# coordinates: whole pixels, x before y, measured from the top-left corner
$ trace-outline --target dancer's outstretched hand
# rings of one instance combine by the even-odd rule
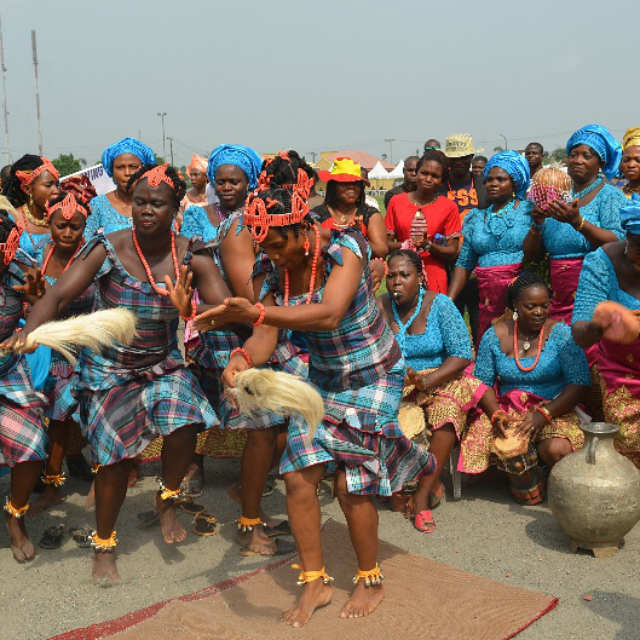
[[[191,303],[193,295],[193,291],[192,284],[193,274],[189,269],[187,265],[180,265],[179,272],[174,285],[169,276],[165,275],[164,281],[171,301],[174,306],[179,312],[181,316],[188,318],[191,314]]]
[[[200,314],[194,319],[193,324],[194,328],[201,332],[215,329],[228,324],[247,324],[256,322],[260,316],[260,310],[255,305],[245,298],[237,297],[226,298],[222,304],[212,308]]]
[[[35,344],[30,347],[25,346],[26,335],[20,329],[15,331],[12,335],[0,343],[0,352],[7,352],[12,351],[20,353],[33,353],[39,345]]]
[[[24,270],[26,280],[23,285],[16,285],[12,288],[16,291],[22,292],[28,302],[32,303],[45,294],[45,280],[39,268],[27,267]]]

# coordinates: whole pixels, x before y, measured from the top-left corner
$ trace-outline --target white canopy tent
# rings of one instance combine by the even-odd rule
[[[395,179],[403,179],[404,177],[403,171],[404,165],[404,160],[401,160],[392,171],[388,173],[388,177]]]
[[[373,168],[368,173],[368,179],[388,179],[390,176],[389,172],[384,168],[380,161],[377,161]]]

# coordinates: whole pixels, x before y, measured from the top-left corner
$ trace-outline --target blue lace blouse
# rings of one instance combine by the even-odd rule
[[[595,249],[584,236],[570,225],[548,217],[544,222],[542,233],[543,243],[551,258],[562,259],[583,257]],[[589,222],[603,229],[609,230],[621,239],[624,235],[620,222],[619,209],[628,202],[623,192],[611,185],[605,184],[591,202],[580,208],[580,214]]]
[[[590,373],[585,353],[573,340],[570,327],[564,323],[558,321],[553,327],[543,347],[538,365],[532,371],[524,372],[517,367],[514,357],[507,356],[500,347],[499,339],[493,326],[486,331],[480,343],[474,371],[474,375],[488,386],[492,386],[497,382],[500,395],[516,389],[537,395],[545,399],[552,399],[561,393],[569,384],[590,386]],[[521,364],[525,367],[531,366],[535,360],[535,354],[520,359]]]
[[[417,371],[439,367],[449,357],[457,357],[472,360],[472,351],[470,338],[463,318],[453,302],[446,296],[438,293],[433,300],[426,321],[426,331],[422,334],[413,334],[407,333],[398,341],[401,346],[405,360],[407,366]]]
[[[580,275],[574,306],[572,322],[585,321],[590,321],[597,305],[601,302],[607,300],[613,301],[633,310],[640,310],[640,301],[632,295],[620,288],[615,268],[609,257],[602,248],[599,248],[585,257]]]
[[[523,252],[522,245],[532,223],[531,212],[533,205],[530,201],[524,200],[519,202],[517,209],[509,205],[494,214],[492,207],[485,209],[474,209],[467,214],[463,223],[462,232],[464,239],[456,264],[470,271],[477,266],[483,267],[507,265],[520,263],[523,258]]]
[[[90,201],[91,214],[88,218],[84,233],[85,240],[88,240],[95,236],[98,230],[102,227],[104,235],[123,229],[132,227],[132,218],[128,216],[124,216],[117,211],[110,202],[106,195],[99,195]]]
[[[183,216],[183,222],[180,230],[180,234],[188,238],[199,237],[203,242],[207,243],[217,240],[219,227],[212,225],[204,208],[196,205],[191,205],[185,209]]]

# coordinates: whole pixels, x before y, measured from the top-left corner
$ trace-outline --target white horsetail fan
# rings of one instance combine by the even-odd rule
[[[316,429],[324,417],[324,404],[321,396],[312,386],[293,375],[268,369],[251,368],[236,375],[236,398],[239,410],[243,413],[254,413],[261,410],[269,410],[286,417],[296,414],[300,415],[307,424],[309,436],[313,437]]]

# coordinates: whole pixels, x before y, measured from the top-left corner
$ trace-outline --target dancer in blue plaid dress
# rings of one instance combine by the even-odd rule
[[[279,467],[285,478],[289,518],[303,566],[298,582],[305,587],[296,605],[284,615],[287,622],[295,627],[304,625],[317,607],[327,604],[332,594],[331,579],[324,570],[320,534],[320,508],[315,490],[329,461],[337,465],[337,493],[347,520],[359,567],[354,592],[342,611],[342,617],[361,617],[373,612],[383,598],[382,575],[377,562],[377,511],[372,497],[378,495],[388,496],[404,484],[436,469],[433,457],[403,436],[396,421],[402,394],[404,366],[400,349],[376,304],[368,262],[366,241],[359,231],[333,232],[330,238],[308,216],[307,199],[311,183],[299,171],[298,182],[291,190],[273,189],[250,198],[243,219],[270,260],[256,270],[256,282],[262,301],[255,303],[243,298],[232,298],[219,308],[200,315],[195,322],[197,328],[204,331],[210,322],[252,322],[255,328],[263,328],[262,339],[245,343],[248,357],[236,353],[223,373],[223,381],[232,386],[236,372],[266,362],[277,339],[277,327],[303,331],[309,348],[309,377],[325,400],[325,417],[311,440],[307,432],[290,425],[287,446]]]
[[[240,414],[224,395],[220,378],[232,354],[241,353],[246,339],[252,334],[242,335],[235,331],[224,329],[204,332],[185,342],[188,358],[196,365],[203,388],[212,401],[218,403],[221,426],[227,430],[247,432],[247,439],[242,458],[240,486],[232,488],[230,494],[240,496],[242,512],[237,522],[239,543],[243,548],[242,552],[269,556],[292,550],[281,540],[269,536],[273,529],[272,522],[264,516],[260,504],[268,472],[280,458],[285,442],[286,420],[273,412],[265,411],[252,415]],[[216,237],[217,241],[212,247],[212,253],[230,289],[236,295],[255,299],[251,278],[256,258],[253,240],[242,219],[242,211],[248,188],[255,188],[257,184],[255,176],[250,184],[251,169],[245,148],[233,145],[223,145],[212,152],[209,164],[209,179],[221,197],[230,177],[242,178],[235,198],[228,197],[217,209],[219,224],[214,230],[200,227],[204,238]],[[300,355],[300,350],[290,341],[290,331],[280,330],[275,349],[264,366],[306,378],[307,365]],[[268,164],[278,172],[268,172],[277,180],[282,179],[291,162],[279,156],[277,162]],[[217,433],[211,431],[199,437],[196,453],[207,455],[208,440],[215,442]],[[298,167],[305,166],[311,176],[313,170],[296,155],[296,167],[288,173],[294,175]],[[180,233],[188,235],[188,217],[185,212],[185,222]],[[258,328],[256,340],[263,329]]]
[[[24,356],[0,351],[0,466],[9,466],[11,470],[11,489],[4,505],[13,556],[19,562],[32,559],[36,552],[27,535],[23,517],[29,507],[28,503],[29,497],[38,479],[46,455],[47,439],[43,423],[46,398],[33,390],[31,372]],[[21,233],[4,209],[0,213],[0,340],[5,340],[16,330],[22,314],[23,296],[15,287],[24,287],[24,274],[14,259]]]
[[[217,417],[178,350],[176,335],[179,314],[186,318],[196,315],[191,303],[191,276],[204,302],[201,309],[220,302],[229,292],[211,258],[205,253],[192,254],[192,242],[173,234],[172,225],[185,189],[185,183],[173,168],[163,165],[156,167],[145,166],[131,178],[133,201],[133,228],[120,230],[106,237],[99,233],[87,244],[79,257],[56,283],[35,305],[24,328],[24,335],[53,318],[84,291],[96,278],[98,293],[97,306],[101,308],[125,307],[134,312],[138,318],[137,335],[130,345],[117,344],[97,353],[82,351],[72,389],[79,402],[79,412],[83,433],[90,445],[97,470],[95,486],[97,530],[92,537],[95,550],[93,576],[100,581],[119,581],[114,554],[116,543],[115,522],[126,492],[128,464],[156,435],[164,435],[162,485],[155,499],[165,543],[184,541],[187,533],[177,520],[173,500],[179,493],[179,485],[192,456],[197,430],[219,424]],[[13,339],[21,342],[20,334]]]

